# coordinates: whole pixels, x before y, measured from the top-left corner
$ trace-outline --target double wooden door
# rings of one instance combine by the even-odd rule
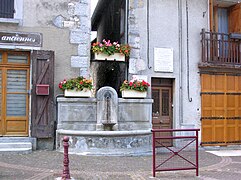
[[[54,60],[54,51],[45,51],[41,50],[39,51],[33,51],[30,56],[30,52],[10,51],[0,51],[0,136],[29,136],[29,129],[31,129],[31,136],[39,138],[48,138],[54,136]],[[49,95],[38,95],[36,92],[36,86],[42,84],[49,85]],[[31,55],[32,67],[32,82],[30,82],[30,57]],[[31,93],[31,119],[29,116],[30,105],[29,104],[30,100],[29,99]],[[30,83],[32,87],[30,91]],[[31,127],[28,125],[31,124]]]
[[[201,73],[201,82],[202,88],[201,96],[202,104],[202,115],[201,119],[202,123],[202,145],[222,145],[237,144],[241,144],[241,75],[238,73],[206,73],[208,74]]]

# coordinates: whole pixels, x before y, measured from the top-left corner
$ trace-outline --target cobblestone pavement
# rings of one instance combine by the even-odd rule
[[[201,150],[199,152],[199,161],[200,167],[199,172],[199,176],[197,177],[194,170],[167,172],[158,172],[155,178],[152,177],[152,156],[122,157],[113,156],[109,157],[99,156],[89,156],[69,155],[70,163],[70,174],[74,179],[85,180],[137,180],[160,179],[164,180],[177,179],[191,179],[189,180],[195,179],[216,180],[229,179],[236,180],[241,179],[241,157],[219,157]],[[16,154],[0,154],[0,180],[43,180],[54,179],[61,176],[63,165],[63,153],[55,151],[34,151],[33,153],[24,155]]]

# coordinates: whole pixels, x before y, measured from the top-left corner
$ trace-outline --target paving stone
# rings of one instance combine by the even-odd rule
[[[200,162],[199,177],[196,176],[195,170],[166,172],[157,172],[155,178],[152,177],[152,156],[146,156],[123,157],[117,156],[91,156],[69,155],[70,165],[70,174],[74,179],[87,180],[111,180],[115,179],[120,180],[143,180],[154,179],[152,180],[161,179],[168,180],[173,179],[179,180],[185,179],[190,180],[194,179],[211,180],[229,179],[236,180],[240,179],[241,172],[239,171],[240,167],[240,164],[237,160],[241,157],[219,157],[204,151],[199,151],[199,164]],[[50,179],[54,179],[61,176],[63,168],[63,153],[55,151],[34,151],[33,153],[20,155],[8,154],[0,155],[0,179],[3,180],[26,179],[37,180]]]

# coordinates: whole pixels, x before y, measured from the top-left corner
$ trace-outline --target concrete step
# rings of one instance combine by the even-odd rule
[[[0,153],[16,153],[25,154],[30,153],[33,151],[31,150],[36,150],[36,140],[35,138],[23,137],[0,137]]]
[[[28,148],[32,149],[32,145],[31,142],[11,142],[7,143],[3,142],[5,143],[0,143],[0,149],[4,149],[5,148],[9,149],[20,148]]]
[[[32,153],[32,149],[28,148],[13,148],[15,149],[11,148],[2,148],[4,149],[0,149],[0,154],[5,154],[3,153],[12,154],[27,154]]]
[[[24,154],[31,153],[32,151],[32,143],[30,142],[11,142],[7,143],[3,142],[5,143],[0,143],[0,153],[17,153]]]
[[[3,143],[31,143],[32,145],[32,150],[36,150],[36,138],[28,137],[0,137],[0,144]]]

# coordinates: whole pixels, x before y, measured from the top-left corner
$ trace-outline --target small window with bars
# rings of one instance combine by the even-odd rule
[[[14,12],[15,14],[14,5],[14,0],[0,0],[0,18],[14,18]]]

